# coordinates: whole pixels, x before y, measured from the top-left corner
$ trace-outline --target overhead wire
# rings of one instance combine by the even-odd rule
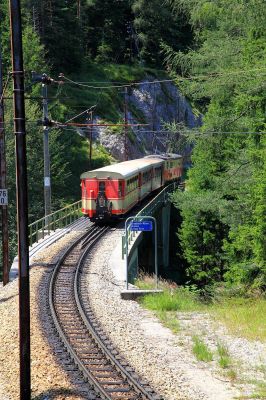
[[[104,89],[123,88],[132,87],[141,85],[145,84],[150,85],[154,84],[170,82],[187,81],[202,79],[207,79],[225,76],[228,76],[241,74],[245,74],[253,72],[259,72],[266,75],[266,68],[253,68],[255,69],[230,71],[231,72],[223,73],[215,72],[204,75],[198,75],[186,77],[180,77],[178,76],[174,78],[170,79],[154,80],[155,81],[128,82],[130,83],[116,85],[116,84],[101,86],[94,86],[98,83],[103,83],[101,82],[94,82],[93,81],[94,85],[90,85],[91,82],[83,82],[75,81],[63,75],[60,77],[64,78],[64,83],[67,83],[82,87],[93,89]]]

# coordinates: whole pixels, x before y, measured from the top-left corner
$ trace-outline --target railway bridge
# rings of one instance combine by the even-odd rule
[[[140,269],[150,273],[155,273],[169,267],[169,251],[170,235],[171,207],[170,196],[172,192],[178,188],[177,183],[172,183],[166,187],[161,191],[143,208],[137,214],[132,216],[132,220],[143,221],[149,220],[154,221],[151,232],[132,230],[132,224],[125,224],[125,233],[122,238],[122,259],[125,259],[127,266],[128,282],[132,283],[136,277]]]

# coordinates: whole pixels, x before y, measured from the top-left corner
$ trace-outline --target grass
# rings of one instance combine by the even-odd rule
[[[227,378],[231,381],[235,381],[237,378],[237,374],[235,370],[231,368],[227,370],[225,374]]]
[[[184,289],[174,289],[172,290],[170,289],[162,291],[164,292],[157,294],[150,294],[145,296],[140,300],[143,306],[151,310],[160,311],[192,311],[197,310],[201,311],[202,307],[188,290]]]
[[[230,367],[232,363],[227,347],[222,344],[223,343],[218,343],[217,347],[218,357],[218,362],[221,368],[225,369]]]
[[[157,311],[156,313],[157,317],[161,320],[164,325],[165,326],[170,329],[173,333],[177,333],[180,331],[180,327],[178,319],[176,318],[176,314],[175,312]]]
[[[175,283],[164,280],[159,280],[159,289],[163,289],[163,292],[158,294],[149,294],[141,298],[140,301],[144,307],[154,311],[190,311],[199,310],[199,311],[204,309],[204,305],[199,302],[195,293],[194,293],[187,288],[182,287],[178,287]],[[155,285],[154,277],[150,275],[141,275],[139,279],[135,280],[135,285],[141,289],[145,290],[153,289]]]
[[[193,339],[193,346],[192,351],[198,361],[209,362],[213,360],[213,355],[212,353],[207,346],[198,336],[194,336]]]
[[[255,340],[266,341],[266,325],[265,321],[266,309],[266,300],[261,298],[255,299],[241,298],[238,297],[234,298],[225,298],[214,304],[209,308],[212,315],[217,319],[226,325],[231,333],[238,336],[244,337],[250,340]]]
[[[266,298],[252,298],[236,297],[220,296],[219,300],[208,304],[201,302],[196,292],[183,287],[178,287],[172,282],[160,281],[159,286],[164,292],[160,294],[150,294],[145,296],[140,300],[142,305],[147,308],[154,311],[180,311],[184,312],[199,311],[207,312],[226,326],[231,334],[253,340],[259,340],[266,343],[266,326],[265,322],[266,308]],[[142,276],[134,283],[142,289],[149,289],[154,288],[154,279],[150,276]],[[226,365],[227,361],[225,355],[220,363]]]
[[[253,394],[250,394],[246,396],[244,395],[243,395],[237,398],[240,400],[244,400],[259,399],[266,399],[266,383],[264,382],[256,381],[251,383],[255,384],[256,388]]]

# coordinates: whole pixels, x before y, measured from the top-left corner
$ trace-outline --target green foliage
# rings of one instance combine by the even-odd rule
[[[175,312],[167,311],[158,311],[157,310],[156,315],[160,320],[163,324],[165,326],[170,329],[173,333],[177,334],[180,330],[180,325]]]
[[[167,288],[162,293],[145,295],[141,300],[141,304],[142,304],[147,308],[151,310],[160,311],[191,311],[197,309],[201,309],[202,305],[197,300],[197,296],[187,288],[183,288],[171,289]]]
[[[57,73],[62,72],[62,66],[65,73],[80,68],[82,59],[85,55],[84,46],[85,40],[83,26],[86,22],[83,18],[84,13],[81,14],[81,18],[77,18],[77,2],[60,0],[50,0],[48,4],[45,0],[38,1],[34,0],[23,0],[23,13],[25,21],[34,28],[35,32],[39,35],[41,42],[45,47],[46,55],[46,60]],[[86,6],[85,1],[81,1],[82,11],[85,12]]]
[[[175,205],[182,210],[183,220],[179,236],[184,256],[188,263],[186,273],[189,280],[196,283],[201,287],[206,288],[213,283],[222,279],[224,267],[222,253],[223,239],[227,229],[226,225],[220,221],[219,209],[217,206],[220,200],[218,197],[214,197],[211,191],[200,194],[187,191],[183,194],[177,192],[173,198]]]
[[[231,364],[231,361],[228,349],[226,346],[221,343],[218,343],[217,347],[218,357],[219,355],[219,359],[218,361],[221,368],[226,369],[224,368],[229,368]]]
[[[174,196],[175,203],[181,210],[183,221],[179,234],[185,258],[188,263],[187,276],[202,287],[224,279],[228,285],[243,285],[254,290],[266,290],[266,273],[265,212],[266,184],[265,164],[266,148],[265,134],[256,134],[265,131],[265,83],[266,39],[265,34],[266,10],[261,0],[255,0],[244,2],[221,0],[215,2],[190,0],[171,1],[172,8],[185,11],[194,30],[195,39],[193,49],[187,52],[174,52],[170,47],[166,48],[166,64],[173,70],[196,78],[180,81],[180,87],[199,110],[205,114],[201,135],[190,134],[194,146],[192,161],[193,165],[188,177],[185,194]]]
[[[193,339],[193,347],[192,349],[193,353],[197,359],[198,361],[209,362],[213,360],[213,356],[212,352],[208,349],[207,345],[197,336],[194,336]]]
[[[65,84],[61,89],[60,98],[61,96],[61,107],[64,106],[65,110],[63,114],[67,120],[77,113],[79,109],[83,110],[91,106],[95,105],[97,106],[96,110],[97,116],[102,118],[106,121],[118,123],[121,119],[121,116],[124,112],[124,92],[119,88],[113,88],[101,90]],[[96,89],[99,85],[98,81],[103,83],[99,86],[109,86],[118,82],[123,83],[128,83],[133,81],[137,81],[144,78],[146,74],[149,70],[134,66],[108,64],[102,65],[90,62],[84,62],[82,71],[76,74],[72,74],[71,78],[74,80],[87,82],[88,80],[94,86],[93,82],[97,82],[95,85]],[[79,121],[84,123],[84,119]]]
[[[184,13],[180,12],[176,13],[171,11],[171,8],[166,1],[155,0],[151,0],[148,2],[144,0],[134,0],[132,8],[134,13],[134,25],[137,33],[141,48],[140,55],[141,59],[151,65],[161,65],[163,61],[162,49],[164,45],[168,45],[176,51],[184,49],[190,44],[192,37],[191,30],[185,18]]]
[[[132,55],[130,50],[132,45],[130,35],[127,30],[127,23],[132,20],[131,0],[120,1],[114,0],[89,0],[85,15],[86,21],[86,38],[88,53],[90,56],[98,62],[105,62],[122,63],[126,61],[129,61]]]

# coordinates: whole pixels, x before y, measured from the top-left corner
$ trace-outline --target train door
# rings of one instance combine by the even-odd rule
[[[98,186],[98,195],[96,201],[96,217],[100,219],[104,219],[108,212],[108,207],[106,193],[105,195],[106,186],[105,181],[99,181]]]

